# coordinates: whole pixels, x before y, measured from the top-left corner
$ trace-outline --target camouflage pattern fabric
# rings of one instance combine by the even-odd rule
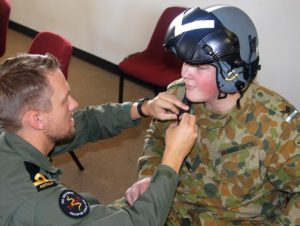
[[[300,225],[300,117],[296,109],[278,94],[266,88],[253,83],[243,95],[240,109],[235,107],[225,114],[221,114],[208,110],[204,104],[193,104],[191,112],[197,116],[197,123],[199,127],[199,133],[194,147],[181,168],[180,179],[173,205],[166,224],[170,226],[201,225],[207,226],[238,225]],[[153,119],[145,139],[144,155],[139,159],[139,178],[151,176],[161,160],[165,144],[165,132],[170,122],[163,122]],[[168,86],[168,92],[182,99],[185,91],[183,81],[179,80]]]

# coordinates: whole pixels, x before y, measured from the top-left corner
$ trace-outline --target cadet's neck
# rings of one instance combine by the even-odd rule
[[[205,103],[206,107],[211,110],[215,112],[224,113],[231,109],[234,105],[235,106],[237,101],[240,97],[240,93],[236,93],[232,94],[227,94],[227,97],[222,99],[216,99]]]

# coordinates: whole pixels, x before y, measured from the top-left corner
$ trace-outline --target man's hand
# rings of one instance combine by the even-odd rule
[[[188,154],[194,145],[198,132],[198,128],[196,124],[196,117],[187,113],[184,113],[180,122],[178,126],[176,123],[171,124],[168,128],[166,132],[166,139],[165,141],[166,145],[161,163],[169,166],[175,170],[178,173],[181,166],[185,158]]]
[[[184,113],[180,122],[178,126],[176,122],[170,125],[166,132],[166,145],[163,157],[161,163],[170,167],[178,173],[181,166],[185,158],[188,154],[192,148],[194,144],[197,137],[198,132],[198,128],[196,124],[196,117],[187,113]],[[148,187],[152,178],[150,176],[139,181],[134,184],[127,190],[125,195],[128,203],[132,205],[135,201]]]
[[[141,194],[143,194],[148,187],[151,181],[151,177],[147,177],[140,180],[135,183],[129,188],[127,190],[125,194],[126,199],[129,205],[131,206]]]
[[[176,119],[179,112],[179,109],[182,109],[186,111],[189,110],[189,106],[185,105],[181,100],[174,96],[170,94],[166,93],[159,93],[156,97],[150,100],[145,101],[141,107],[143,114],[161,120],[172,120]],[[132,111],[132,117],[133,119],[140,118],[140,116],[137,111],[136,106],[137,108],[137,104],[136,102],[133,106]]]

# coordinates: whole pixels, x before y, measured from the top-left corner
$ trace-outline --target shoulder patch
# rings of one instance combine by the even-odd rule
[[[257,90],[256,95],[256,99],[261,103],[268,109],[270,114],[275,114],[282,118],[285,122],[290,123],[293,119],[297,117],[298,113],[297,109],[283,97],[275,92],[268,89],[264,87],[260,86]]]
[[[40,171],[40,167],[39,167],[34,164],[30,162],[26,162],[26,160],[24,163],[25,167],[29,174],[34,186],[35,186],[38,192],[43,190],[57,185],[57,184],[54,180],[48,179],[48,177],[42,173]]]
[[[89,206],[86,200],[81,196],[77,193],[71,190],[64,190],[61,194],[59,198],[59,205],[63,212],[68,216],[75,218],[81,218],[85,216],[89,213]]]

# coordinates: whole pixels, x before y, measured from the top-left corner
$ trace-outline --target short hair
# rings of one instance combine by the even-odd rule
[[[12,58],[8,58],[4,63],[0,65],[0,124],[6,131],[15,132],[22,128],[22,124],[21,120],[24,113],[29,110],[33,110],[50,111],[52,107],[51,104],[50,97],[53,93],[53,90],[46,76],[49,72],[57,70],[60,66],[58,60],[50,54],[41,55],[35,54],[28,54],[22,53]]]

